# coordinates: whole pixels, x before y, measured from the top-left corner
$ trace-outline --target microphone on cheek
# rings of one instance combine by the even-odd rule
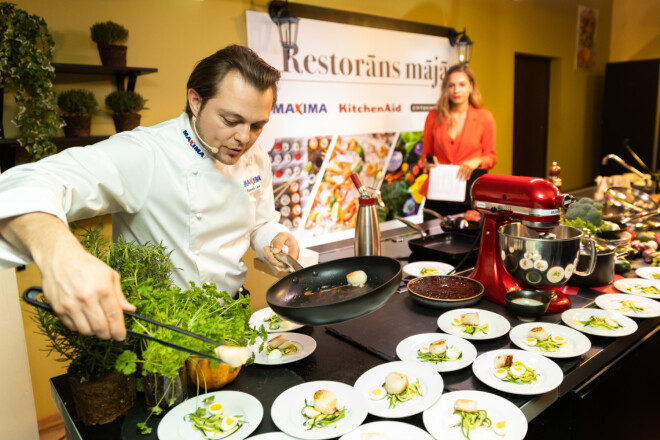
[[[193,115],[192,118],[192,127],[195,134],[198,139],[206,149],[210,150],[213,154],[217,154],[219,150],[217,147],[214,147],[205,142],[198,133],[197,129],[196,128],[196,120],[197,120],[195,115]]]

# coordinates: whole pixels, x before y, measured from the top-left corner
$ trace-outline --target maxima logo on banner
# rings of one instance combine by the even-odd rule
[[[284,114],[294,114],[296,113],[301,115],[309,113],[317,114],[320,113],[328,113],[327,109],[325,104],[321,103],[280,103],[275,105],[273,109],[273,113]]]

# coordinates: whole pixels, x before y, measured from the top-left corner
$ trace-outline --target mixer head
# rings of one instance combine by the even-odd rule
[[[488,217],[500,217],[504,223],[513,218],[520,218],[526,226],[542,231],[551,229],[559,223],[561,208],[565,209],[576,200],[573,196],[561,193],[556,186],[544,179],[531,177],[496,175],[484,175],[475,181],[471,189],[471,195],[473,202],[473,207]]]

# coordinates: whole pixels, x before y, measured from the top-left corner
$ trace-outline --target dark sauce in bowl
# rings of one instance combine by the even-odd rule
[[[408,285],[408,289],[412,294],[433,300],[442,301],[453,301],[469,299],[479,295],[483,293],[484,289],[483,285],[477,281],[466,277],[456,276],[428,276],[416,278],[410,281]]]

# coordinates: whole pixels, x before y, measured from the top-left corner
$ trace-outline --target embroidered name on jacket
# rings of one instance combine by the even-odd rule
[[[184,137],[185,137],[191,147],[199,156],[203,158],[205,156],[205,152],[200,149],[188,133],[187,130],[183,130]]]
[[[262,179],[259,175],[258,175],[251,178],[247,179],[244,180],[244,189],[245,187],[247,193],[250,193],[261,188],[261,184],[260,183]]]

